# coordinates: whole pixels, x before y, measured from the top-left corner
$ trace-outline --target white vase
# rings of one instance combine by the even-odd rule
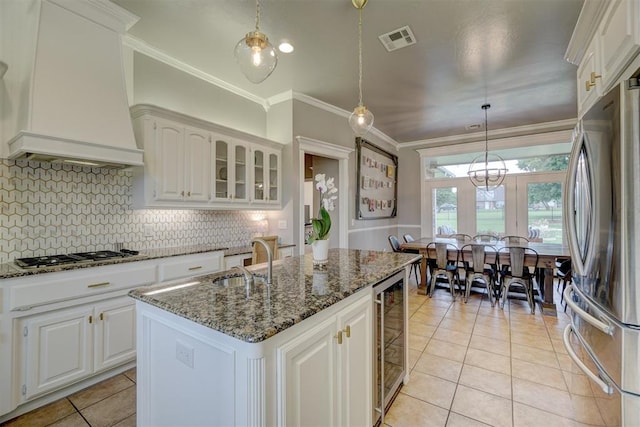
[[[314,265],[325,265],[328,261],[328,240],[316,240],[311,244],[313,252],[313,261]]]

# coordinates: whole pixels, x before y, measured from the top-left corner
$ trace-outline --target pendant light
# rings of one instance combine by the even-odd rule
[[[256,8],[255,31],[248,32],[237,44],[234,51],[235,58],[239,65],[241,70],[248,80],[254,83],[260,83],[266,79],[275,69],[278,60],[275,48],[270,43],[267,36],[259,30],[260,18],[260,7],[259,0],[256,0]]]
[[[468,175],[473,185],[478,188],[487,191],[493,190],[500,186],[504,180],[507,170],[504,160],[498,155],[494,154],[489,155],[488,148],[488,141],[487,110],[491,107],[489,103],[481,106],[485,113],[485,151],[484,155],[479,156],[474,159],[469,168]]]
[[[368,0],[352,0],[352,3],[359,13],[358,30],[358,44],[359,66],[358,84],[359,92],[359,103],[349,117],[349,124],[357,136],[363,136],[372,128],[374,120],[373,114],[364,106],[362,98],[362,37],[362,10],[367,3]]]

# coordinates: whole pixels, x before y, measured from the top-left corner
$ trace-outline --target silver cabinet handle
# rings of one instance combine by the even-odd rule
[[[576,354],[572,347],[570,343],[570,335],[573,331],[572,325],[567,325],[564,331],[563,338],[563,342],[569,356],[576,365],[593,381],[606,393],[610,395],[614,393],[613,387],[609,384],[605,382],[597,375],[592,372],[580,359]]]
[[[606,334],[613,335],[614,327],[610,324],[602,321],[594,317],[580,308],[576,303],[572,300],[571,295],[573,292],[573,285],[568,285],[563,294],[565,302],[566,302],[573,312],[590,324]],[[591,305],[588,301],[584,301],[589,305]]]

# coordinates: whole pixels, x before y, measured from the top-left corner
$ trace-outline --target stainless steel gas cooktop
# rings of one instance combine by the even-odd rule
[[[22,268],[34,268],[73,264],[82,262],[99,261],[117,258],[121,258],[139,254],[137,251],[124,249],[119,252],[105,250],[101,251],[66,254],[27,258],[20,258],[15,260],[16,265]]]

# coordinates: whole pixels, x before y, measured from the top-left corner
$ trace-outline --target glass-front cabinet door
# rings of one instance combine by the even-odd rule
[[[230,199],[229,184],[230,169],[229,156],[229,143],[225,140],[217,139],[214,146],[215,154],[215,164],[213,184],[213,199],[218,200],[223,200]]]
[[[237,201],[248,201],[248,174],[249,170],[248,163],[248,156],[249,150],[245,145],[236,144],[234,148],[234,161],[235,165],[234,170],[234,189],[231,195],[232,200]]]
[[[265,155],[264,151],[259,149],[254,149],[254,178],[253,187],[254,189],[253,200],[257,202],[265,201],[267,196],[265,192],[266,188],[265,181]]]
[[[248,167],[248,157],[249,149],[244,145],[237,143],[225,138],[216,138],[214,146],[215,154],[215,174],[212,178],[213,186],[212,200],[216,201],[235,202],[248,202],[248,192],[247,188],[249,168]]]
[[[252,203],[277,204],[280,200],[280,155],[279,153],[256,147],[253,151],[253,188]]]

